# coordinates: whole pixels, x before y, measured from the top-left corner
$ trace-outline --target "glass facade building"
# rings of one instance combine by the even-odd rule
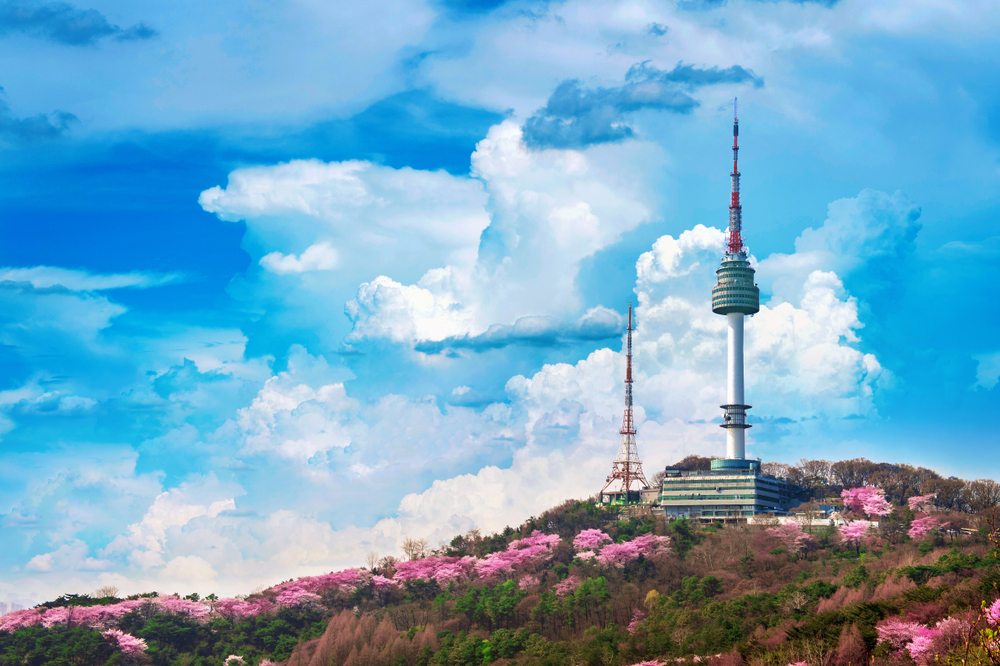
[[[696,471],[667,469],[656,503],[659,512],[668,519],[684,517],[695,520],[705,520],[748,519],[759,514],[783,514],[800,503],[798,487],[783,480],[761,473],[758,461],[744,461],[747,465],[741,469],[716,469],[709,471]]]

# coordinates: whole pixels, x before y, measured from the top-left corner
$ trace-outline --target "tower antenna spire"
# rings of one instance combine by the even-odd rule
[[[612,500],[617,497],[626,502],[639,501],[638,493],[632,490],[632,486],[638,484],[641,489],[649,486],[648,482],[644,476],[637,451],[633,413],[632,338],[633,325],[632,304],[629,303],[626,349],[625,405],[621,429],[620,428],[621,440],[619,451],[613,463],[612,471],[600,493],[601,502],[607,494]],[[614,489],[608,490],[614,485]]]
[[[738,170],[738,127],[737,98],[734,98],[733,155],[733,170],[731,176],[732,183],[729,228],[729,236],[726,250],[730,254],[739,254],[744,253],[744,249],[742,237],[742,225],[739,183],[740,174]]]

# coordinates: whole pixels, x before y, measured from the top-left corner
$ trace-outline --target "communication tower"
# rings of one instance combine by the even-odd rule
[[[759,312],[759,289],[754,280],[755,270],[749,265],[747,248],[743,245],[738,163],[738,116],[734,99],[734,130],[732,184],[727,246],[727,250],[717,271],[718,282],[712,291],[712,312],[727,316],[728,340],[727,388],[726,404],[720,406],[724,410],[722,426],[727,432],[726,458],[712,461],[712,469],[742,469],[751,467],[754,461],[745,460],[745,430],[751,426],[747,423],[746,411],[752,407],[744,402],[744,317]]]
[[[640,499],[639,490],[647,488],[648,484],[642,470],[642,465],[638,455],[635,437],[636,433],[633,417],[632,340],[633,323],[632,318],[632,306],[630,302],[629,307],[626,348],[627,352],[627,361],[625,385],[625,406],[621,430],[620,428],[621,440],[619,451],[613,463],[611,474],[607,478],[606,483],[600,494],[600,500],[632,502]]]

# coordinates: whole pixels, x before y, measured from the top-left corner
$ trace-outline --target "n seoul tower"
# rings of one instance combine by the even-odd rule
[[[734,99],[733,160],[731,203],[729,210],[729,220],[727,250],[717,271],[718,282],[712,291],[712,312],[727,316],[728,333],[727,404],[720,406],[725,410],[722,425],[727,434],[726,458],[713,461],[712,469],[742,469],[752,467],[751,461],[745,461],[745,430],[751,426],[746,422],[746,410],[752,406],[745,404],[744,391],[744,317],[759,312],[759,290],[754,281],[755,270],[749,265],[747,249],[743,244],[741,210],[739,194],[738,147],[738,116]]]

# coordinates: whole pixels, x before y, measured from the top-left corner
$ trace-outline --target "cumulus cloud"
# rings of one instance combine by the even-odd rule
[[[274,166],[241,168],[230,173],[227,187],[212,187],[200,194],[199,202],[204,209],[228,221],[249,220],[249,229],[272,247],[307,240],[312,244],[321,234],[328,238],[322,242],[340,247],[343,260],[372,269],[372,262],[382,255],[390,262],[416,253],[417,249],[437,250],[429,255],[455,260],[474,247],[488,221],[482,187],[478,181],[452,176],[443,171],[433,172],[407,168],[395,169],[355,160],[326,163],[316,160],[297,160]]]
[[[141,520],[128,526],[126,533],[117,537],[101,552],[105,555],[126,554],[131,562],[143,568],[162,566],[166,564],[162,556],[169,533],[172,529],[183,527],[193,520],[200,517],[214,518],[224,511],[235,509],[235,500],[232,494],[243,490],[220,482],[213,472],[203,477],[185,481],[178,486],[158,495]]]
[[[260,265],[272,272],[280,274],[299,273],[323,270],[332,270],[338,265],[338,252],[328,243],[317,243],[310,246],[299,256],[292,254],[284,255],[279,252],[271,252],[260,259]]]
[[[113,38],[119,41],[147,40],[157,36],[158,32],[141,22],[128,28],[122,28],[109,22],[103,14],[93,9],[81,9],[65,2],[53,2],[41,4],[11,0],[0,3],[0,34],[23,33],[70,46],[90,46],[105,38]]]
[[[356,341],[368,338],[387,338],[396,342],[408,342],[418,340],[440,340],[465,333],[477,326],[477,312],[464,306],[460,301],[455,282],[464,278],[455,268],[429,270],[416,285],[403,285],[385,276],[380,276],[371,282],[360,284],[356,298],[346,303],[345,312],[354,326],[347,340]]]
[[[113,563],[108,560],[97,559],[89,556],[89,546],[79,539],[75,539],[70,542],[62,545],[54,551],[34,556],[24,567],[26,571],[44,572],[89,571],[101,571],[110,568]]]
[[[709,85],[750,83],[756,87],[763,86],[763,79],[738,64],[722,70],[717,67],[702,69],[680,63],[672,70],[664,71],[644,62],[630,68],[625,77],[625,83],[619,87],[588,89],[578,80],[565,80],[555,89],[545,106],[530,117],[524,124],[524,140],[531,148],[581,148],[596,144],[621,141],[635,137],[635,132],[627,123],[626,114],[644,109],[688,114],[700,104],[686,92]]]
[[[774,253],[761,262],[761,278],[768,281],[776,298],[793,300],[801,296],[806,276],[815,270],[831,270],[844,278],[860,267],[876,264],[884,278],[895,273],[894,267],[905,256],[913,251],[915,239],[921,228],[920,221],[921,209],[899,192],[892,195],[874,190],[863,190],[857,197],[840,199],[829,204],[827,218],[819,229],[805,229],[795,242],[795,252],[791,254]]]
[[[349,396],[343,383],[321,384],[326,373],[324,360],[313,357],[300,348],[294,351],[287,371],[279,373],[268,380],[249,406],[239,411],[236,432],[244,455],[258,455],[292,465],[294,472],[324,484],[335,477],[347,482],[357,477],[368,477],[377,471],[381,482],[390,476],[418,474],[429,468],[443,469],[471,456],[490,456],[491,449],[508,447],[513,436],[506,422],[506,414],[493,412],[485,417],[458,406],[443,412],[432,395],[415,400],[398,395],[386,395],[370,404],[365,404]]]
[[[643,203],[653,196],[646,190],[645,177],[633,164],[655,160],[646,146],[604,146],[587,153],[566,150],[530,151],[524,143],[521,128],[508,121],[492,128],[473,155],[473,174],[484,181],[492,213],[489,226],[483,230],[474,261],[429,270],[415,285],[404,285],[384,276],[363,284],[345,309],[354,326],[349,341],[377,338],[424,343],[428,351],[439,351],[450,345],[484,349],[519,341],[526,343],[557,339],[599,339],[608,334],[608,310],[593,311],[577,324],[565,323],[567,315],[578,313],[579,296],[575,282],[581,259],[617,241],[622,233],[649,220],[651,210]]]

